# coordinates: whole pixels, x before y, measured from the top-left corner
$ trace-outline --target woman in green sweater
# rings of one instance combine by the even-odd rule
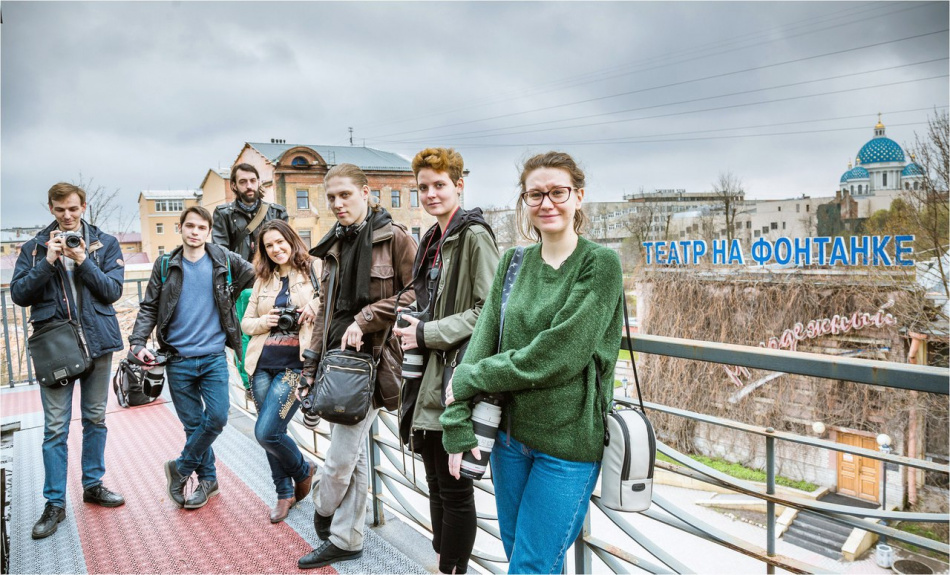
[[[568,154],[550,151],[527,160],[520,175],[521,193],[516,207],[524,235],[540,242],[525,249],[520,271],[508,297],[503,333],[499,334],[502,288],[513,250],[508,251],[499,264],[489,297],[480,315],[467,352],[447,391],[447,407],[440,419],[451,475],[458,477],[462,452],[479,453],[471,419],[472,399],[479,394],[506,394],[502,422],[491,456],[499,526],[511,573],[561,573],[566,551],[580,532],[601,464],[604,435],[602,409],[611,399],[614,368],[621,340],[622,316],[622,273],[617,253],[579,236],[585,220],[581,207],[584,196],[584,174]]]

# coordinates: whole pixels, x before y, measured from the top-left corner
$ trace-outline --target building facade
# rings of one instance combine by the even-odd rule
[[[200,205],[201,197],[201,190],[148,190],[141,192],[138,199],[141,230],[141,249],[152,262],[181,245],[181,238],[179,226],[180,212],[189,206]]]

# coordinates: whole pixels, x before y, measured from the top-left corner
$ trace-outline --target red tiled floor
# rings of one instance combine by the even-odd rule
[[[269,524],[267,505],[220,460],[216,463],[221,493],[211,499],[206,507],[193,511],[178,509],[167,496],[163,462],[176,456],[184,441],[184,433],[175,415],[164,406],[152,405],[130,410],[119,410],[108,417],[109,435],[106,452],[107,472],[103,484],[125,496],[126,506],[110,510],[83,503],[80,476],[81,422],[72,422],[69,443],[69,489],[88,573],[181,573],[204,572],[227,573],[276,573],[297,572],[296,560],[311,550],[310,545],[285,523]],[[317,572],[337,573],[328,567]]]

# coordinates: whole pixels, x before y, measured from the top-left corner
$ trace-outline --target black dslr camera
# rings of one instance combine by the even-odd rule
[[[295,307],[291,306],[285,307],[277,308],[279,313],[278,318],[277,329],[282,332],[287,333],[295,332],[299,330],[299,322],[301,314]]]
[[[70,248],[76,248],[80,246],[82,242],[82,235],[80,232],[72,231],[62,232],[62,237],[66,246]]]

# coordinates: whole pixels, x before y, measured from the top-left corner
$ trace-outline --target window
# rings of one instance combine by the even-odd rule
[[[786,228],[786,223],[784,220],[782,223],[782,230],[785,230]]]
[[[421,237],[421,228],[419,227],[412,227],[411,230],[411,235],[413,236],[417,243],[420,241]]]
[[[760,237],[761,232],[759,231],[761,230],[754,230],[754,237]]]
[[[850,191],[853,195],[854,191],[854,187],[852,184],[850,187]]]
[[[381,200],[380,198],[381,196],[380,190],[376,189],[377,190],[371,190],[371,194],[375,201],[375,204],[379,204]]]
[[[297,204],[297,210],[309,210],[309,195],[308,190],[303,190],[300,189],[296,190]]]
[[[806,212],[810,212],[810,204],[806,204]]]
[[[769,231],[769,227],[767,226],[763,226],[762,229],[762,234],[767,234]]]
[[[751,229],[751,220],[746,222],[746,229]]]
[[[309,162],[302,156],[298,156],[292,159],[291,166],[298,168],[304,168],[309,166]]]
[[[782,211],[782,207],[780,206],[779,205],[777,211],[780,212]]]
[[[156,223],[156,234],[164,234],[164,224],[162,223]]]
[[[401,199],[400,190],[396,189],[392,189],[391,194],[391,208],[401,208]]]
[[[179,223],[175,223],[174,225],[174,229],[176,234],[180,234],[180,225]]]
[[[308,250],[312,248],[311,241],[311,230],[298,230],[298,234],[301,238],[304,244]]]
[[[415,208],[419,208],[418,189],[410,189],[410,207]]]
[[[800,213],[800,204],[796,204],[796,213]],[[859,187],[859,192],[860,190],[860,185]]]
[[[884,172],[882,174],[882,186],[885,187],[888,185],[887,182],[887,174],[888,173]]]
[[[910,184],[909,182],[905,182],[905,190],[910,190]]]
[[[777,230],[778,229],[778,225],[777,222],[771,222],[770,224],[770,228],[773,230]]]
[[[913,187],[914,190],[919,190],[919,188],[920,182],[915,181]]]
[[[164,246],[158,246],[158,256],[160,257],[164,255],[165,254],[165,250]]]
[[[179,212],[184,209],[183,200],[156,200],[156,212]]]
[[[863,188],[862,185],[859,184],[858,187],[858,194],[861,194],[863,192]]]

